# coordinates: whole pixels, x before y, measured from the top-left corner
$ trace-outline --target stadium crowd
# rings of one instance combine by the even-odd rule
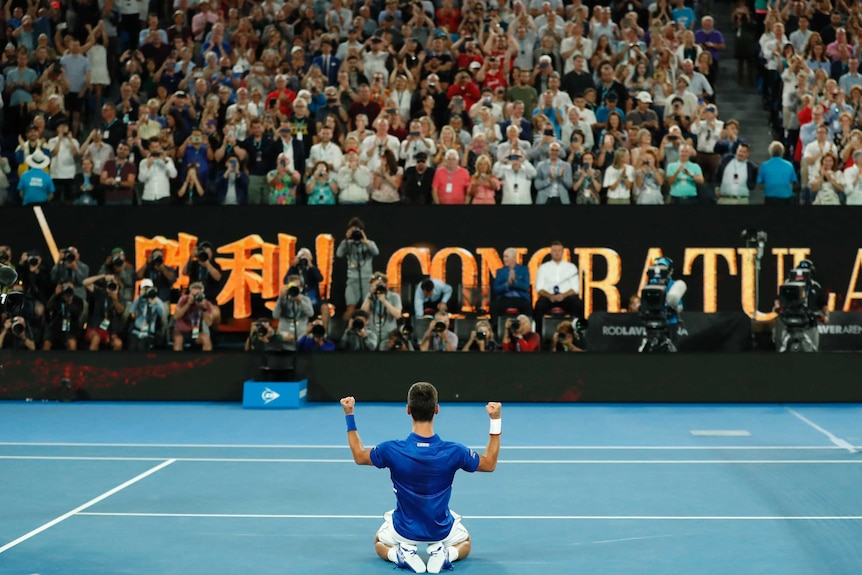
[[[715,103],[715,82],[726,41],[702,2],[698,14],[682,0],[622,0],[611,3],[551,0],[419,0],[319,1],[177,0],[173,3],[138,0],[5,0],[6,44],[2,57],[5,116],[0,202],[28,205],[51,203],[87,205],[206,204],[561,204],[696,203],[699,197],[743,204],[757,181],[736,120],[722,117]]]

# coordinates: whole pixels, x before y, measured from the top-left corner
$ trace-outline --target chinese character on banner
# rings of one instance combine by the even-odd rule
[[[220,306],[233,301],[235,318],[245,318],[251,316],[251,294],[259,294],[265,299],[271,299],[278,296],[281,283],[281,269],[286,270],[296,249],[296,238],[285,234],[279,234],[279,245],[267,243],[257,234],[251,234],[232,243],[218,247],[217,253],[232,257],[218,257],[217,261],[228,275],[223,287],[216,300]]]

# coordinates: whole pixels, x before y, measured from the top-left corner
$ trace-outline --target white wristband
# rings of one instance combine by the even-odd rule
[[[490,426],[489,435],[500,435],[502,432],[502,421],[500,417],[496,419],[490,419]]]

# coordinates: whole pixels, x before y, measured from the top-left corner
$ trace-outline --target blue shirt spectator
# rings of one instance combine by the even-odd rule
[[[27,67],[27,56],[19,54],[18,61],[18,67],[11,69],[6,72],[6,85],[13,90],[7,106],[13,107],[23,103],[32,103],[33,101],[30,91],[34,83],[38,80],[38,76],[35,70]]]
[[[496,298],[503,297],[530,299],[530,275],[527,267],[520,264],[514,264],[514,268],[515,279],[511,284],[507,283],[510,273],[507,265],[497,271],[494,281],[494,293]]]
[[[21,177],[18,184],[18,190],[21,192],[22,204],[26,206],[29,205],[47,203],[51,198],[55,191],[54,184],[50,176],[45,170],[50,164],[50,158],[40,150],[37,150],[25,160],[29,168]]]
[[[784,153],[784,146],[778,142],[773,142],[769,147],[770,159],[760,165],[756,183],[764,185],[764,197],[768,199],[790,200],[793,194],[792,185],[798,181],[793,165],[782,157]]]
[[[415,317],[424,317],[426,308],[435,308],[433,313],[437,311],[437,305],[440,303],[448,303],[452,295],[453,291],[452,287],[439,279],[429,278],[422,281],[416,289],[414,297],[414,307]]]
[[[335,346],[334,342],[324,337],[323,339],[318,339],[310,335],[303,335],[297,343],[297,351],[302,352],[330,352],[335,351]]]
[[[690,7],[684,6],[680,6],[682,7],[676,8],[672,11],[671,16],[674,22],[681,24],[686,28],[690,30],[693,29],[696,17],[694,12]]]

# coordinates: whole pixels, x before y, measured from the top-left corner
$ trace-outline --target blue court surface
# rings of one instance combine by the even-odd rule
[[[862,405],[695,406],[691,405],[503,405],[503,449],[495,474],[457,474],[451,508],[462,514],[473,539],[473,555],[455,564],[455,574],[634,574],[763,575],[859,574],[862,570],[862,416]],[[395,505],[387,471],[352,464],[340,405],[314,405],[295,411],[249,411],[236,404],[46,403],[0,402],[0,571],[3,575],[148,574],[311,574],[368,575],[393,573],[394,565],[376,558],[371,541],[384,513]],[[484,450],[488,425],[483,405],[443,405],[435,427],[440,436]],[[358,396],[356,422],[365,445],[407,435],[411,426],[403,405],[364,405]]]

